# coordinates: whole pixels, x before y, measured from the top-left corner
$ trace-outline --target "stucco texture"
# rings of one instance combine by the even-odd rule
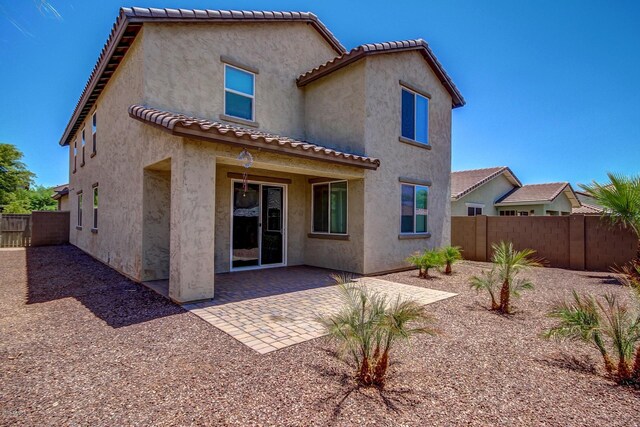
[[[71,243],[135,280],[170,279],[169,296],[179,302],[213,298],[215,273],[230,271],[231,180],[226,173],[244,171],[237,157],[242,148],[227,144],[178,137],[130,118],[126,109],[133,103],[218,120],[223,112],[224,70],[221,54],[260,71],[256,78],[256,119],[260,130],[304,139],[322,145],[379,158],[383,164],[374,171],[253,149],[254,162],[249,174],[290,179],[287,189],[287,265],[304,264],[369,274],[408,266],[403,260],[414,251],[449,244],[450,236],[451,97],[417,51],[371,56],[299,89],[295,83],[296,77],[335,56],[335,52],[313,28],[303,23],[236,24],[164,24],[146,23],[97,101],[98,122],[97,155],[90,157],[90,114],[84,127],[88,130],[85,165],[70,174]],[[311,235],[311,178],[328,178],[348,181],[348,240],[330,240]],[[400,79],[429,92],[429,150],[400,142]],[[429,197],[428,238],[400,240],[400,177],[431,181]],[[91,187],[99,182],[100,199],[98,231],[91,232]],[[77,192],[84,193],[84,225],[77,230]],[[73,142],[69,161],[73,172]]]

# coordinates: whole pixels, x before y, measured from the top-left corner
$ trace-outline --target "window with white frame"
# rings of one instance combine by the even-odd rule
[[[405,184],[401,184],[401,233],[427,233],[427,211],[428,187],[419,185]]]
[[[470,216],[476,216],[483,215],[483,210],[484,206],[483,205],[475,204],[467,204],[467,215]]]
[[[95,155],[97,150],[97,112],[93,112],[95,113],[92,116],[92,155]]]
[[[347,181],[336,181],[338,182],[321,183],[312,185],[312,233],[339,234],[347,234],[347,206],[348,190]]]
[[[78,227],[82,227],[83,217],[82,219],[83,198],[83,194],[81,190],[77,195],[77,225]]]
[[[98,228],[98,185],[93,186],[93,224],[92,228],[95,230],[99,229]]]
[[[408,139],[428,145],[428,116],[429,98],[403,87],[401,93],[402,113],[401,122],[401,136]]]
[[[254,121],[255,103],[255,76],[253,73],[225,64],[225,88],[224,109],[225,115],[252,121]]]

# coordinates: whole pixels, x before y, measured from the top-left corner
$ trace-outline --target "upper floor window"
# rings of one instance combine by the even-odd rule
[[[428,114],[429,98],[403,87],[402,90],[402,116],[401,121],[402,137],[428,145]]]
[[[85,136],[85,131],[83,128],[82,133],[82,145],[81,143],[82,157],[81,166],[84,166],[85,162],[85,147],[86,143]]]
[[[92,155],[95,155],[97,150],[97,142],[96,138],[97,130],[97,113],[93,112],[95,113],[92,116]]]
[[[77,139],[74,140],[73,155],[73,173],[75,173],[77,168]]]
[[[252,121],[254,121],[255,103],[254,93],[255,85],[255,75],[247,71],[225,64],[225,88],[224,111],[226,115]]]
[[[427,233],[427,209],[428,187],[419,185],[401,184],[401,233]]]
[[[316,233],[343,234],[347,233],[347,194],[348,189],[346,181],[312,184],[312,211],[313,215],[312,224],[312,232]]]

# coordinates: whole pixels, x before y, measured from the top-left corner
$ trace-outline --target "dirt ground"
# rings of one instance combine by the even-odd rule
[[[334,357],[332,344],[323,337],[265,355],[256,353],[195,316],[115,272],[70,245],[7,251],[0,250],[0,425],[277,425],[281,426],[338,425],[485,425],[640,426],[640,392],[619,387],[604,377],[597,352],[581,344],[541,340],[540,333],[554,322],[544,315],[555,300],[569,296],[572,289],[596,293],[627,294],[609,274],[536,268],[530,274],[536,288],[516,301],[517,315],[505,318],[487,310],[487,296],[469,289],[468,278],[489,265],[467,262],[455,266],[455,274],[449,278],[439,274],[432,280],[417,279],[415,271],[388,275],[384,279],[459,293],[456,297],[429,305],[429,310],[437,319],[441,334],[435,337],[421,336],[395,349],[387,391],[381,392],[355,387],[349,367]]]

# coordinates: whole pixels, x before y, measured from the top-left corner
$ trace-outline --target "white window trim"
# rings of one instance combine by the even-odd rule
[[[256,79],[256,74],[250,71],[224,63],[224,88],[223,105],[223,109],[224,115],[242,120],[247,120],[252,122],[256,121],[255,113],[255,109]],[[227,88],[226,81],[227,68],[232,68],[240,71],[246,73],[251,74],[253,78],[252,81],[253,85],[252,90],[253,94],[251,95],[242,92]],[[237,95],[246,97],[252,100],[252,105],[251,118],[249,119],[242,117],[236,116],[228,113],[226,109],[226,91]]]
[[[403,136],[401,131],[401,136],[417,143],[425,145],[429,145],[429,130],[430,128],[429,123],[430,97],[421,94],[401,84],[401,90],[404,90],[414,95],[414,137],[410,138]],[[426,114],[427,126],[426,141],[421,141],[417,140],[417,95],[427,100],[427,110]],[[401,128],[402,130],[402,106],[401,104]]]
[[[413,193],[414,200],[413,207],[413,232],[402,232],[402,199],[400,206],[400,235],[430,235],[429,228],[429,195],[430,189],[428,185],[413,184],[401,182],[400,193],[402,198],[402,186],[409,186],[413,187],[414,192]],[[417,196],[416,192],[418,187],[425,187],[427,190],[427,230],[423,232],[417,232],[417,219],[416,210],[417,202],[416,204]]]
[[[314,183],[310,186],[312,187],[311,196],[311,234],[334,235],[345,236],[349,234],[349,184],[347,180],[336,180],[334,181],[329,181],[317,183]],[[346,213],[346,231],[342,233],[331,232],[331,184],[345,182],[347,186]],[[328,224],[328,232],[318,231],[314,231],[314,186],[329,185],[329,197],[327,210]]]

